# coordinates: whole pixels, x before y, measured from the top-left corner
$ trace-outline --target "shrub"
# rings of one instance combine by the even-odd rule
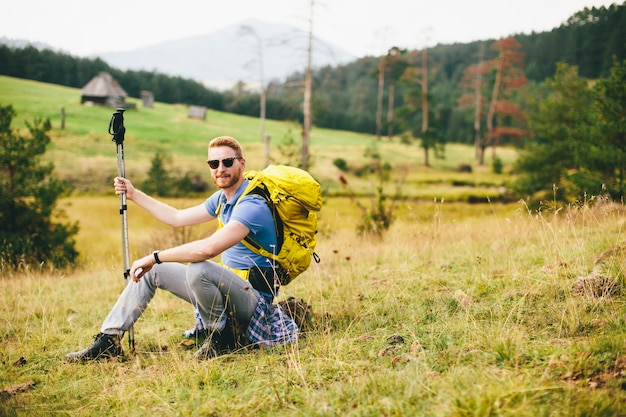
[[[343,172],[347,172],[348,170],[348,165],[345,159],[341,158],[337,158],[333,160],[333,165]]]
[[[57,199],[71,192],[70,184],[51,175],[54,168],[53,164],[43,165],[40,160],[50,142],[47,132],[51,129],[49,120],[35,119],[32,123],[26,122],[30,137],[21,136],[11,128],[12,119],[16,114],[12,106],[0,106],[0,266],[16,268],[27,265],[43,265],[48,263],[56,267],[62,267],[74,264],[78,256],[73,237],[78,231],[78,225],[54,223],[52,219],[63,218],[63,213],[56,209]]]
[[[503,170],[503,164],[502,160],[498,157],[497,156],[493,158],[492,166],[493,172],[497,174],[501,174]]]

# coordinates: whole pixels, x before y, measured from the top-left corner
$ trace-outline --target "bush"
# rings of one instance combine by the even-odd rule
[[[472,166],[469,164],[459,164],[456,169],[457,173],[458,172],[472,173],[473,171]]]
[[[493,158],[492,166],[493,172],[497,174],[501,174],[503,170],[503,164],[502,160],[498,157],[497,156]]]
[[[62,218],[64,214],[55,209],[57,199],[71,192],[70,184],[52,176],[53,164],[42,165],[40,159],[50,141],[46,133],[50,130],[50,121],[38,119],[26,124],[31,137],[23,137],[11,128],[12,119],[16,114],[12,106],[8,105],[0,108],[0,265],[16,268],[25,265],[43,265],[48,263],[56,267],[62,267],[74,264],[78,256],[73,238],[78,231],[78,224],[55,224],[52,219]]]
[[[375,194],[371,199],[371,207],[367,207],[357,200],[353,191],[351,190],[345,177],[341,176],[340,181],[343,186],[350,192],[350,197],[360,210],[362,214],[360,223],[357,227],[358,233],[375,235],[382,238],[384,233],[388,230],[395,218],[394,213],[395,213],[396,203],[401,197],[401,188],[405,178],[396,181],[396,193],[390,198],[385,194],[384,189],[385,184],[391,180],[391,172],[392,168],[390,164],[382,161],[376,145],[366,148],[365,156],[370,157],[370,163],[358,169],[353,170],[355,175],[360,176],[369,173],[375,174],[377,183],[375,187]]]
[[[345,159],[341,158],[337,158],[333,160],[333,165],[343,172],[347,172],[348,170],[348,165]]]
[[[141,185],[142,189],[149,194],[155,194],[162,197],[172,196],[173,189],[173,181],[166,168],[166,165],[172,162],[171,157],[166,156],[163,151],[157,151],[151,161],[151,167],[148,173],[148,177]]]
[[[167,156],[161,151],[157,151],[151,161],[151,167],[148,173],[148,177],[141,185],[142,190],[147,193],[156,195],[162,197],[178,197],[185,196],[191,193],[198,193],[205,192],[210,188],[208,183],[203,179],[202,175],[196,172],[189,171],[172,175],[168,167],[173,164],[172,158]]]

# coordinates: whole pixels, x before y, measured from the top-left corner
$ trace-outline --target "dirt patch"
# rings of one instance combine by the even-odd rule
[[[0,392],[0,400],[5,401],[18,394],[26,392],[34,388],[36,385],[34,381],[29,381],[24,383],[3,388]]]
[[[583,377],[582,372],[573,375],[562,379],[568,381],[580,381],[585,380],[589,388],[594,389],[604,388],[607,384],[616,379],[622,380],[621,385],[621,390],[626,390],[626,356],[619,356],[611,366],[606,370],[597,372],[587,378]]]

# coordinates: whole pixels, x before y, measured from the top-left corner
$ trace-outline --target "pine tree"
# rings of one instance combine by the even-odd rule
[[[12,106],[0,106],[0,268],[30,265],[50,265],[56,267],[62,267],[74,264],[78,256],[73,238],[78,231],[78,224],[60,224],[52,221],[64,216],[56,207],[57,199],[70,192],[69,184],[53,176],[54,165],[50,164],[45,165],[40,160],[40,156],[44,154],[50,141],[47,133],[51,128],[49,120],[36,119],[31,123],[26,123],[30,134],[27,138],[11,128],[12,119],[16,114]]]

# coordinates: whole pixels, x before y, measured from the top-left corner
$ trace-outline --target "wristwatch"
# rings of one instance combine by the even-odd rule
[[[163,262],[159,259],[159,255],[158,257],[159,250],[156,250],[152,252],[156,264],[160,264]]]

